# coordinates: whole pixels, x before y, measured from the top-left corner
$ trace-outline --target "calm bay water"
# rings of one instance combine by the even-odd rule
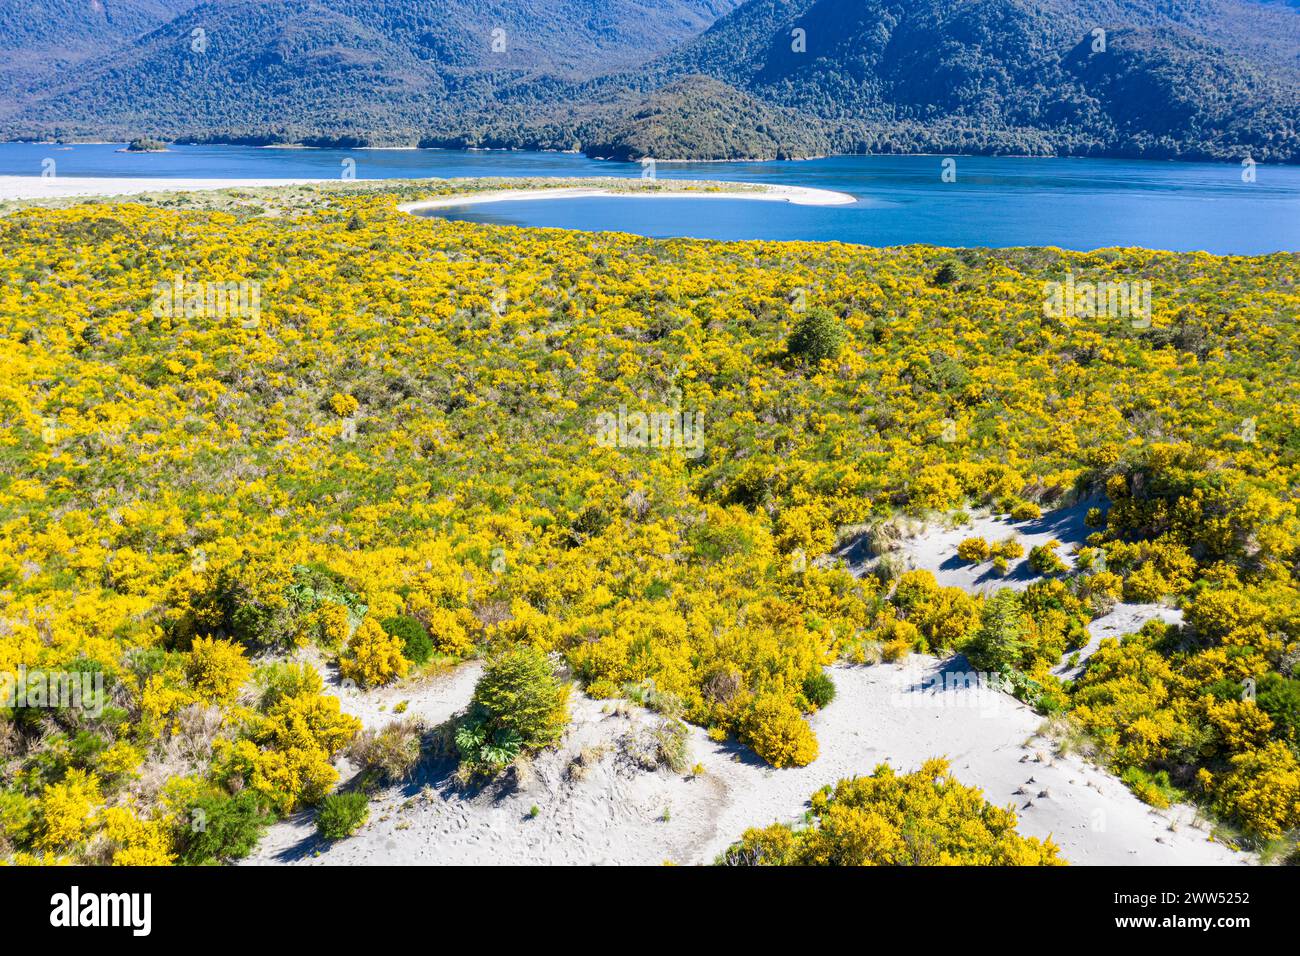
[[[959,246],[1049,245],[1085,250],[1108,246],[1129,246],[1229,254],[1252,254],[1300,250],[1300,167],[1258,166],[1255,183],[1243,183],[1240,165],[1080,159],[957,158],[957,182],[941,182],[941,156],[878,156],[777,163],[659,163],[658,179],[719,179],[805,186],[849,193],[859,199],[854,205],[825,207],[733,200],[595,198],[497,203],[438,210],[437,215],[476,222],[630,232],[657,237],[837,241],[880,246],[913,243]],[[403,150],[317,150],[214,146],[177,147],[160,154],[119,154],[117,145],[0,144],[0,175],[39,175],[44,160],[53,158],[59,176],[135,176],[179,178],[337,178],[351,158],[357,178],[599,176],[640,177],[640,165],[599,161],[571,154]]]

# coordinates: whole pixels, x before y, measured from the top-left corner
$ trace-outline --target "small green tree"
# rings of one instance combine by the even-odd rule
[[[498,767],[507,764],[522,750],[536,750],[558,743],[568,719],[568,686],[557,679],[546,655],[531,646],[521,645],[502,654],[489,663],[476,685],[469,712],[457,730],[455,740],[463,759],[469,763]]]
[[[836,357],[842,350],[846,336],[840,320],[826,307],[816,307],[805,313],[796,323],[787,341],[787,351],[790,356],[815,364]]]
[[[939,286],[946,286],[956,282],[961,276],[961,272],[957,264],[953,262],[944,262],[934,276],[934,283]]]
[[[1020,666],[1025,649],[1022,613],[1017,593],[1010,589],[1002,589],[986,601],[981,612],[981,622],[975,634],[964,649],[967,658],[974,667],[982,671],[1004,673]]]
[[[232,797],[221,793],[208,794],[195,801],[181,817],[179,862],[185,865],[201,865],[210,862],[241,858],[248,855],[256,845],[269,821],[268,815],[259,805],[254,792],[246,790]]]

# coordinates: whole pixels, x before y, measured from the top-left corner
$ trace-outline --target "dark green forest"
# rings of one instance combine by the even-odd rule
[[[96,48],[77,68],[30,80],[26,89],[0,85],[0,136],[28,139],[162,138],[179,141],[566,149],[619,159],[794,159],[830,153],[946,152],[1274,161],[1300,160],[1300,7],[1280,0],[756,0],[737,6],[733,0],[441,0],[359,0],[340,8],[314,0],[212,0],[201,3],[138,0],[106,7],[115,26],[98,34],[78,15],[42,28],[19,14],[10,49],[36,51],[63,42]],[[154,29],[171,8],[178,15]]]

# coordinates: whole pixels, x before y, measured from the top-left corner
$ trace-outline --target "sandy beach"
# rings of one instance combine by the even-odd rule
[[[763,201],[782,201],[800,205],[840,205],[856,203],[856,198],[844,193],[794,186],[764,186],[756,190],[752,184],[719,182],[719,186],[736,190],[719,192],[681,191],[634,192],[593,188],[505,189],[447,196],[398,206],[403,212],[504,201],[583,198],[601,196],[637,198],[745,199]],[[133,195],[155,192],[180,192],[344,182],[337,179],[224,179],[0,176],[0,200],[65,198]],[[372,183],[376,180],[353,180]]]
[[[846,777],[868,774],[882,761],[906,772],[935,756],[947,757],[958,780],[981,789],[990,802],[1016,810],[1022,834],[1053,839],[1069,863],[1092,865],[1214,865],[1251,863],[1253,858],[1211,840],[1208,828],[1191,806],[1156,810],[1140,801],[1115,775],[1054,743],[1042,716],[1007,694],[980,685],[964,659],[915,655],[902,663],[830,668],[838,696],[810,720],[820,742],[820,757],[806,768],[772,769],[735,741],[714,742],[698,727],[689,728],[691,756],[700,773],[646,770],[627,758],[628,746],[661,718],[627,701],[596,701],[574,692],[571,725],[560,748],[540,755],[516,784],[469,793],[454,786],[450,759],[424,765],[413,781],[381,791],[372,804],[371,820],[354,837],[332,844],[317,837],[310,810],[274,825],[248,863],[388,864],[702,864],[711,862],[749,827],[799,820],[813,791]],[[932,570],[942,583],[984,591],[994,585],[965,563],[951,561],[958,540],[976,533],[998,540],[1014,531],[1028,546],[1056,537],[1068,547],[1086,537],[1086,502],[1024,523],[980,515],[957,527],[921,527],[900,543],[907,564]],[[466,707],[481,665],[470,662],[449,673],[368,693],[342,687],[321,667],[346,709],[369,727],[384,727],[401,701],[406,713],[434,726]],[[1089,627],[1093,638],[1074,667],[1063,661],[1058,671],[1076,673],[1102,639],[1134,631],[1153,616],[1175,623],[1181,612],[1161,605],[1120,604]],[[1037,578],[1021,560],[999,584],[1024,587]],[[345,781],[358,770],[344,761],[340,765]]]
[[[338,180],[308,179],[192,179],[173,178],[0,176],[0,200],[61,198],[132,195],[154,192],[193,191],[297,185]]]
[[[451,196],[400,205],[399,209],[410,212],[497,202],[548,199],[569,199],[601,197],[655,199],[736,199],[787,202],[797,205],[824,206],[854,204],[857,198],[845,193],[804,187],[769,185],[755,191],[750,184],[721,182],[717,185],[728,187],[749,187],[736,191],[704,192],[700,191],[649,191],[643,192],[594,188],[505,190]]]

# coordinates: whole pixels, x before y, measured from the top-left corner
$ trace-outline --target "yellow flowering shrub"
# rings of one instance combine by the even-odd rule
[[[41,850],[59,850],[76,844],[90,828],[95,807],[101,799],[99,780],[96,775],[72,768],[61,782],[47,786],[41,794],[39,824],[35,844]]]
[[[367,617],[349,640],[339,659],[340,674],[346,679],[353,680],[362,687],[372,687],[382,685],[405,676],[411,664],[403,655],[403,648],[400,638],[387,634],[373,618]]]
[[[342,417],[346,417],[351,415],[356,412],[359,407],[359,403],[356,398],[351,395],[336,392],[330,397],[329,404],[334,413]]]
[[[815,760],[819,751],[817,740],[797,708],[776,696],[763,696],[756,699],[742,727],[743,738],[759,756],[775,767],[804,766]]]
[[[274,700],[266,714],[253,716],[246,729],[246,736],[236,740],[219,739],[216,743],[214,775],[236,789],[251,788],[265,804],[280,813],[287,813],[299,806],[313,804],[323,797],[339,778],[331,760],[361,731],[361,721],[341,712],[338,698],[307,691]]]
[[[105,808],[101,816],[102,834],[111,846],[111,863],[121,866],[159,866],[171,864],[175,859],[169,822],[162,819],[153,820],[143,819],[126,806]]]
[[[252,666],[246,659],[243,648],[233,642],[214,639],[196,638],[192,643],[186,664],[186,675],[189,685],[203,701],[223,703],[232,701],[252,673]]]
[[[935,285],[933,250],[820,244],[663,242],[626,235],[506,229],[407,216],[396,205],[480,185],[423,182],[352,183],[286,192],[13,209],[0,219],[0,433],[7,467],[0,488],[0,668],[99,668],[114,689],[114,713],[80,724],[57,714],[52,732],[16,757],[0,809],[14,858],[84,860],[97,835],[92,811],[152,777],[196,713],[216,709],[212,777],[278,808],[300,805],[331,784],[330,743],[290,729],[327,715],[247,713],[236,694],[248,677],[233,648],[274,661],[312,644],[339,659],[340,672],[367,687],[404,674],[404,657],[377,622],[407,615],[424,624],[441,655],[494,654],[520,643],[561,656],[592,694],[659,694],[716,736],[734,733],[783,763],[811,760],[816,744],[799,710],[807,677],[843,654],[864,660],[983,646],[1030,690],[1025,698],[1070,710],[1112,750],[1117,768],[1171,769],[1171,786],[1192,794],[1199,769],[1219,780],[1236,760],[1292,738],[1284,685],[1266,692],[1300,645],[1296,571],[1299,402],[1291,357],[1300,346],[1293,256],[1218,257],[1140,251],[966,250],[961,284]],[[853,577],[831,555],[901,516],[982,506],[1024,521],[1086,493],[1109,499],[1089,517],[1088,581],[1065,577],[1005,604],[940,586],[921,572]],[[1105,279],[1141,273],[1161,292],[1149,329],[1107,317],[1042,319],[1041,286],[1069,270]],[[1069,689],[1049,675],[1048,659],[1080,646],[1087,618],[1121,594],[1184,608],[1185,630],[1104,645]],[[157,253],[217,280],[259,278],[261,320],[251,327],[229,316],[153,315],[146,291],[175,272]],[[793,326],[792,288],[845,332],[835,362],[788,364],[773,357]],[[700,415],[700,444],[609,442],[597,423],[621,413]],[[104,745],[78,765],[66,742],[84,729]],[[1234,705],[1253,678],[1270,725]],[[988,547],[1004,573],[1024,549],[1015,541]],[[1257,800],[1218,801],[1230,814],[1273,813]],[[98,777],[95,800],[73,787],[72,770]],[[320,693],[297,685],[265,693],[281,702]]]
[[[446,608],[432,606],[418,615],[427,629],[436,653],[446,655],[462,657],[472,654],[474,650],[473,628],[477,623],[470,612],[464,609],[454,611]]]
[[[1273,839],[1300,825],[1300,764],[1291,750],[1278,740],[1261,747],[1232,757],[1230,770],[1220,776],[1208,778],[1216,807],[1225,815],[1245,821],[1253,832],[1266,839]]]
[[[975,865],[1012,866],[1065,865],[1054,842],[1020,836],[1016,831],[1017,818],[1011,810],[991,806],[978,789],[964,786],[954,778],[945,759],[931,759],[914,773],[899,775],[888,764],[881,764],[870,777],[849,778],[815,793],[811,799],[813,822],[808,828],[795,831],[783,824],[747,831],[717,862],[728,865],[882,866],[916,865],[929,866]]]

